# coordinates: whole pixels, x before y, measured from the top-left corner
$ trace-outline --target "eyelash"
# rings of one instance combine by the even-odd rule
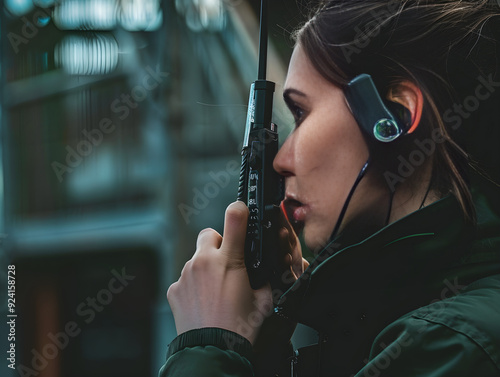
[[[294,103],[289,103],[289,108],[294,118],[296,127],[298,127],[302,121],[304,116],[305,111],[300,107]]]

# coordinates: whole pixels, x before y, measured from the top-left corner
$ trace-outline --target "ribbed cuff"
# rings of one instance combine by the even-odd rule
[[[185,332],[179,335],[172,341],[168,347],[167,355],[167,359],[177,352],[185,348],[200,346],[214,346],[224,351],[228,350],[236,352],[251,362],[253,358],[253,352],[251,343],[246,338],[232,331],[220,328],[200,328]]]

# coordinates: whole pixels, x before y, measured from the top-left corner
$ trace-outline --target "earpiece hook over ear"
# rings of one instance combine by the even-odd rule
[[[364,133],[380,142],[388,143],[397,139],[406,133],[411,132],[410,128],[411,124],[411,113],[410,116],[410,122],[407,121],[409,111],[404,106],[394,102],[383,101],[370,75],[366,74],[360,74],[349,82],[344,92],[349,106],[358,124]],[[414,122],[415,126],[419,122]]]

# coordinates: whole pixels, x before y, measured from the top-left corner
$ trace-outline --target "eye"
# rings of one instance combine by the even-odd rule
[[[299,126],[307,116],[307,110],[303,107],[305,98],[306,100],[308,95],[298,90],[293,88],[289,88],[284,91],[283,96],[285,102],[288,108],[292,114],[294,118],[295,122],[295,129]],[[296,101],[295,98],[299,98],[299,101]]]
[[[292,102],[292,103],[287,104],[290,106],[288,106],[294,118],[296,126],[297,127],[299,126],[303,119],[305,114],[305,111],[299,106],[295,103]]]

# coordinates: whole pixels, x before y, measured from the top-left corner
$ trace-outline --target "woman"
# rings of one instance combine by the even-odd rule
[[[495,1],[378,1],[337,0],[324,2],[298,33],[283,94],[297,125],[278,153],[273,167],[286,178],[285,210],[292,224],[281,229],[283,263],[291,269],[285,277],[296,281],[285,293],[266,287],[254,292],[250,287],[242,259],[248,209],[242,203],[232,203],[226,211],[224,238],[210,228],[199,233],[196,252],[168,293],[179,336],[171,343],[161,376],[434,376],[500,376],[500,247],[499,188],[471,163],[470,152],[489,158],[486,143],[499,134],[489,110],[500,83],[497,75],[500,29],[497,19],[500,9]],[[365,114],[378,108],[376,95],[367,100],[371,79],[403,134],[393,133],[394,123],[381,127],[365,126]],[[320,334],[317,343],[294,351],[289,340],[297,322],[310,326]],[[297,233],[316,257],[308,262],[302,259]],[[360,80],[367,80],[368,84],[358,91]],[[272,299],[278,302],[271,316]]]

